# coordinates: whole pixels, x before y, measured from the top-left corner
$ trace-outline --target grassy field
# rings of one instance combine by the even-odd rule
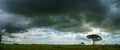
[[[0,46],[0,50],[120,50],[120,46],[116,45],[106,45],[102,46],[98,45],[94,46],[86,45],[81,46],[83,45],[42,45],[32,44],[26,45],[28,44],[21,44],[17,45],[7,44],[1,44]]]

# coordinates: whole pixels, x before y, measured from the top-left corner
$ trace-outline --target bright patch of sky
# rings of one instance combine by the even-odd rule
[[[81,33],[67,32],[61,32],[53,29],[39,28],[31,28],[33,29],[29,29],[28,32],[22,33],[13,34],[11,35],[15,37],[13,38],[11,38],[5,35],[3,37],[2,42],[5,43],[10,44],[14,43],[25,44],[81,44],[79,43],[84,42],[86,44],[92,44],[92,40],[86,38],[87,35],[90,34],[96,34],[100,35],[103,39],[102,40],[97,42],[97,44],[120,44],[119,42],[120,42],[119,38],[120,40],[120,34],[115,34],[117,35],[108,33],[105,32],[102,32],[98,29],[97,28],[93,28],[93,31],[91,32],[85,33]]]

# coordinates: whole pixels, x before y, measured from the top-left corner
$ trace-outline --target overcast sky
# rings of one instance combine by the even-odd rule
[[[30,43],[45,44],[79,44],[80,42],[84,42],[89,45],[92,41],[88,39],[87,40],[86,35],[91,34],[96,34],[100,35],[103,39],[103,40],[97,43],[102,44],[120,44],[120,22],[120,1],[118,0],[0,0],[0,36],[1,34],[3,38],[2,41],[4,43],[21,43],[28,44],[26,43],[32,44]],[[91,42],[87,42],[90,41],[91,41]]]
[[[28,30],[30,31],[28,32],[20,33],[16,34],[8,35],[10,36],[4,35],[3,38],[2,43],[13,44],[13,43],[24,44],[61,44],[59,45],[63,44],[67,45],[72,44],[81,44],[79,43],[84,42],[86,44],[92,44],[92,40],[91,39],[87,39],[87,37],[86,36],[90,34],[96,34],[102,37],[103,39],[100,41],[96,43],[99,44],[120,44],[119,41],[120,43],[120,34],[116,35],[104,32],[101,32],[99,29],[95,28],[94,28],[92,32],[82,33],[67,32],[61,32],[56,30],[50,29],[40,28],[42,29],[38,28],[33,28]]]

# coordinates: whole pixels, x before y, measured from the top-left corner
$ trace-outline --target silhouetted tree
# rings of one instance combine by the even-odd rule
[[[85,43],[83,42],[81,42],[81,45],[85,45]]]
[[[95,42],[98,41],[102,40],[101,36],[100,36],[96,34],[90,34],[92,35],[87,35],[88,40],[89,39],[92,39],[93,43],[94,46],[95,44]]]
[[[2,37],[0,34],[0,42],[1,44]]]
[[[0,30],[0,44],[2,40],[2,37],[6,32],[7,34],[6,30]]]
[[[18,43],[14,43],[14,45],[18,45]]]

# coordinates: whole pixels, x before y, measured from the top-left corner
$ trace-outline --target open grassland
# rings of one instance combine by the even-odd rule
[[[120,45],[97,45],[93,46],[89,45],[44,45],[30,44],[21,44],[17,45],[7,44],[0,44],[0,50],[120,50]]]

